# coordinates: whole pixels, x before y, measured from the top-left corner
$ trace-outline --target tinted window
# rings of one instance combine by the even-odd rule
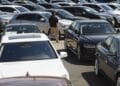
[[[112,41],[109,49],[111,53],[115,55],[117,51],[117,43],[115,39],[112,40]]]
[[[110,34],[115,33],[115,31],[113,27],[108,23],[85,23],[87,24],[83,24],[81,25],[82,33],[82,34],[87,35],[91,35],[94,34],[92,35],[97,34],[95,35],[100,34]]]
[[[106,49],[109,50],[109,49],[112,39],[110,36],[109,38],[107,38],[104,42],[103,41],[101,45]]]
[[[15,8],[21,12],[29,12],[29,10],[23,7],[17,7]]]
[[[36,26],[30,25],[26,25],[20,26],[22,25],[18,26],[20,25],[16,26],[10,26],[6,27],[6,31],[9,32],[13,31],[11,32],[24,33],[40,33],[40,31],[38,27]]]
[[[98,6],[94,5],[86,5],[84,6],[88,6],[94,9],[99,12],[102,12],[100,10],[102,9]]]
[[[68,12],[63,10],[59,10],[58,13],[59,14],[63,17],[73,17],[73,15],[72,14]]]
[[[0,7],[0,10],[4,12],[14,12],[15,10],[15,9],[7,7]]]
[[[16,19],[20,20],[24,20],[35,21],[40,21],[41,18],[44,18],[38,14],[24,14],[22,15],[18,15]]]
[[[0,61],[3,62],[18,61],[33,60],[52,59],[58,58],[57,57],[53,49],[48,41],[42,41],[40,42],[34,42],[20,43],[4,44],[2,48],[2,52],[1,50],[2,53],[0,57]]]

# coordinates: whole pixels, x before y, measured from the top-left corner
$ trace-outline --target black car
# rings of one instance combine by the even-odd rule
[[[74,20],[72,21],[77,20],[88,19],[84,17],[79,17],[75,16],[69,12],[63,9],[47,9],[44,11],[52,12],[56,12],[58,14],[56,15],[60,17],[59,18],[63,19]]]
[[[47,3],[43,4],[38,4],[41,6],[45,7],[46,9],[55,8],[56,9],[62,7],[60,5],[53,3]]]
[[[111,36],[110,36],[103,41],[98,44],[96,48],[96,57],[97,57],[95,61],[95,73],[98,77],[101,73],[102,74],[106,76],[115,83],[117,84],[114,86],[120,86],[120,35],[113,35]]]
[[[113,21],[114,21],[112,17],[113,16],[104,15],[99,13],[95,10],[89,7],[85,6],[65,6],[60,8],[64,8],[62,9],[69,11],[71,13],[76,16],[85,17],[91,19],[103,19],[108,21],[109,22],[113,25]]]
[[[86,56],[88,60],[94,60],[95,58],[95,50],[96,44],[104,39],[108,36],[112,34],[116,33],[116,32],[112,26],[107,21],[103,20],[76,20],[78,21],[74,21],[71,25],[65,32],[65,47],[67,51],[69,50],[73,52],[75,54],[76,54],[79,60],[83,59],[83,57],[86,58]]]
[[[84,4],[84,6],[87,6],[92,8],[98,12],[104,14],[108,14],[112,16],[113,16],[113,17],[115,24],[116,27],[120,26],[120,19],[118,10],[114,10],[109,6],[106,4],[101,4],[103,3],[99,4],[87,3],[89,4]]]

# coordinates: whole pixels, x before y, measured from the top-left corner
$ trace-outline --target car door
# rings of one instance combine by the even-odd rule
[[[72,51],[74,51],[74,46],[75,48],[74,43],[75,45],[74,41],[75,35],[74,29],[76,25],[76,22],[75,22],[73,23],[72,23],[68,30],[65,32],[65,41],[68,48]]]
[[[79,37],[79,23],[77,21],[73,29],[73,31],[71,37],[72,43],[71,41],[72,51],[76,54],[77,54],[77,50]]]
[[[110,54],[107,55],[107,59],[105,63],[105,68],[106,66],[105,73],[108,75],[106,76],[110,76],[108,77],[114,80],[115,75],[114,77],[114,75],[117,68],[116,61],[117,61],[117,57],[118,43],[117,41],[114,37],[113,40],[111,42],[109,49]]]
[[[100,69],[104,72],[106,72],[106,67],[107,69],[106,65],[107,59],[108,58],[106,53],[108,53],[110,44],[112,40],[112,38],[109,38],[107,39],[101,43],[100,44],[99,46],[98,44],[98,49],[97,56],[99,59],[99,65]]]

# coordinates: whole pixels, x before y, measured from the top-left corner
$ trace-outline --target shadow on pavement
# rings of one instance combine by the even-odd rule
[[[94,61],[87,60],[85,59],[81,61],[78,60],[76,55],[70,52],[67,53],[69,53],[67,58],[63,59],[66,61],[72,64],[76,65],[80,65],[93,66],[94,65]]]
[[[103,76],[102,75],[98,77],[96,76],[95,76],[94,72],[86,72],[82,73],[83,78],[86,80],[89,85],[90,86],[113,86],[113,83],[111,81],[107,79]]]

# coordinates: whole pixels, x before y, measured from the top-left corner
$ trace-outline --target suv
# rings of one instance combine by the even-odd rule
[[[104,39],[108,36],[112,34],[115,34],[116,32],[113,27],[109,24],[110,23],[104,20],[77,20],[79,21],[74,21],[71,25],[65,32],[65,47],[66,49],[71,51],[77,55],[78,59],[78,60],[82,61],[80,60],[86,58],[89,60],[94,60],[95,58],[95,50],[96,44]]]
[[[39,33],[25,33],[21,34],[13,34],[5,35],[2,37],[1,44],[0,53],[1,51],[0,62],[0,78],[16,77],[23,76],[46,76],[61,77],[69,79],[69,74],[65,67],[64,66],[62,62],[61,58],[67,57],[67,53],[65,52],[60,52],[60,56],[57,52],[51,42],[45,34]]]

